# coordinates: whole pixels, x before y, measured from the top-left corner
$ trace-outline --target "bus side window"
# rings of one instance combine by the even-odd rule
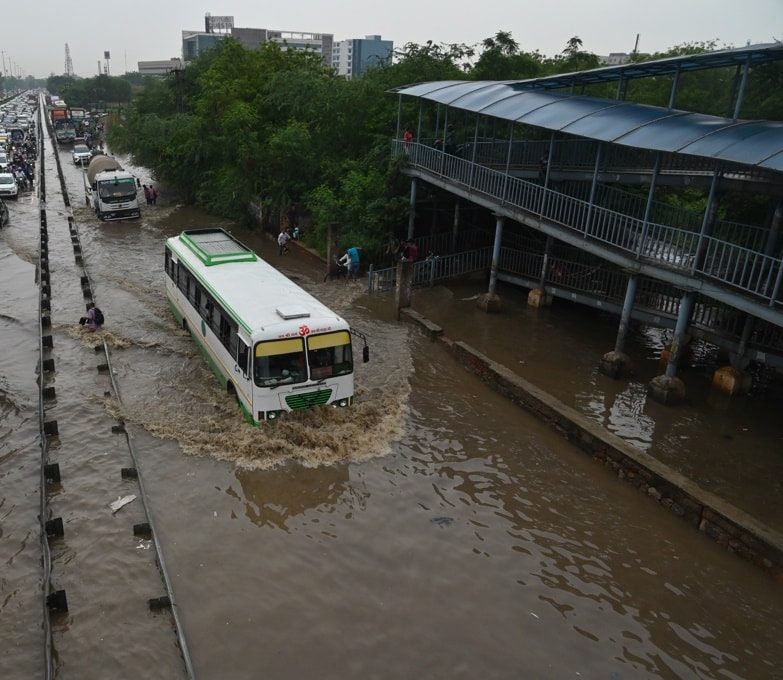
[[[228,346],[228,351],[233,358],[237,356],[238,343],[237,326],[232,321],[230,331]]]
[[[219,337],[224,346],[229,350],[229,344],[230,332],[231,328],[229,322],[223,314],[220,314],[219,319]]]
[[[213,311],[214,304],[212,300],[209,296],[205,295],[204,298],[205,299],[203,308],[202,315],[207,324],[207,325],[211,327],[212,309]]]
[[[199,284],[194,276],[188,276],[188,299],[195,307],[195,301],[197,288]]]
[[[249,374],[248,367],[249,348],[241,339],[236,336],[237,338],[237,363],[245,376]]]

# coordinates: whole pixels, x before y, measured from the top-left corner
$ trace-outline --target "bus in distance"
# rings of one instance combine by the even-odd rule
[[[358,334],[365,340],[364,361],[369,360],[365,337],[351,329],[347,322],[222,229],[185,230],[165,243],[165,281],[168,304],[179,324],[188,330],[223,387],[236,398],[248,422],[255,424],[278,419],[284,412],[324,405],[347,407],[354,401],[354,369],[351,334]]]

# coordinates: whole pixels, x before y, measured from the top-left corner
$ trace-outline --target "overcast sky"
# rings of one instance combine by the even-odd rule
[[[336,40],[379,34],[400,46],[407,42],[477,43],[500,30],[511,32],[523,50],[538,50],[550,56],[560,52],[569,38],[577,34],[587,50],[600,54],[631,51],[637,34],[641,33],[639,51],[654,52],[685,42],[718,39],[733,46],[783,40],[783,0],[483,0],[475,3],[456,0],[348,0],[293,0],[273,3],[256,0],[75,0],[2,0],[0,47],[5,53],[6,69],[11,59],[25,75],[45,76],[64,73],[64,45],[69,43],[76,75],[95,76],[103,51],[111,51],[111,73],[135,72],[139,60],[165,59],[181,55],[181,29],[203,30],[205,13],[234,16],[236,26],[298,31],[333,33]]]

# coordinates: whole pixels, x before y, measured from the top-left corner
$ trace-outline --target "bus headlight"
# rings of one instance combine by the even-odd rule
[[[349,405],[350,401],[349,399],[345,398],[338,401],[333,402],[332,405],[335,407],[345,407]]]
[[[265,413],[265,419],[268,421],[276,420],[280,418],[283,412],[279,410],[275,410],[277,411],[269,411]]]

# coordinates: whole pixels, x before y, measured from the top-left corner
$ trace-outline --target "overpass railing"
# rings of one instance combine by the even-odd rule
[[[421,144],[393,140],[393,152],[405,156],[410,166],[461,186],[470,191],[484,196],[499,207],[510,207],[537,217],[563,229],[623,251],[634,257],[693,276],[697,275],[718,281],[762,300],[772,306],[781,304],[779,297],[783,275],[783,261],[714,237],[702,237],[692,231],[652,222],[611,210],[484,166]]]

